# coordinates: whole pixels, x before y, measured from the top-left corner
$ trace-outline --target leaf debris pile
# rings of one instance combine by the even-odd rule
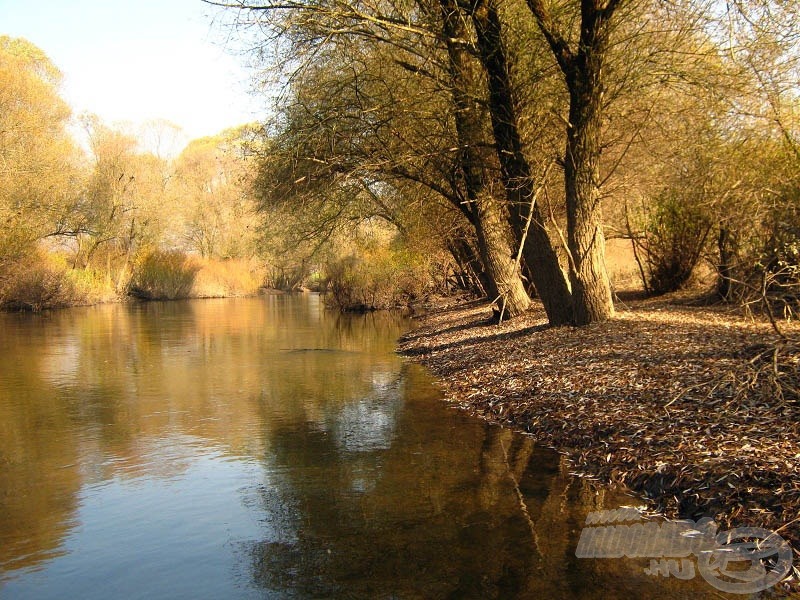
[[[437,306],[420,319],[420,326],[402,337],[398,350],[427,366],[439,380],[447,399],[475,415],[531,433],[540,443],[567,453],[578,474],[625,486],[649,499],[654,508],[672,518],[714,517],[721,527],[755,526],[777,531],[795,548],[795,565],[800,564],[800,344],[800,327],[790,323],[785,340],[778,337],[767,324],[727,314],[718,309],[642,301],[620,312],[613,321],[581,328],[548,328],[542,309],[499,325],[491,324],[491,310],[484,302]]]

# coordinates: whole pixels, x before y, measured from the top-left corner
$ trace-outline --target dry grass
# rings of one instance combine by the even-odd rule
[[[159,250],[154,250],[143,257],[134,271],[130,286],[131,294],[142,299],[159,300],[171,300],[189,298],[199,267],[185,254],[176,250],[167,251]]]
[[[421,319],[420,326],[401,340],[401,351],[428,366],[439,379],[447,398],[472,413],[531,433],[539,442],[566,452],[580,474],[626,485],[649,499],[655,508],[670,516],[690,517],[711,516],[724,526],[759,526],[775,530],[792,543],[797,555],[800,543],[800,405],[796,393],[800,379],[800,327],[795,323],[784,326],[789,342],[778,339],[767,322],[751,320],[721,309],[677,305],[664,299],[631,302],[612,322],[581,328],[548,328],[541,310],[498,326],[487,324],[492,311],[482,303],[438,307]]]
[[[70,306],[85,305],[114,301],[117,297],[112,281],[103,273],[91,268],[71,268],[63,255],[37,250],[14,261],[6,263],[0,271],[0,308],[15,310],[28,310],[37,311]]]
[[[119,286],[124,294],[127,278],[114,270],[120,267],[99,267],[73,268],[62,254],[40,250],[14,261],[7,261],[0,270],[0,309],[23,310],[41,310],[118,301],[120,297],[114,282],[121,279]],[[264,281],[264,267],[255,261],[241,260],[212,260],[189,256],[177,251],[155,251],[142,258],[136,265],[130,287],[133,295],[149,299],[172,299],[247,296],[257,294]]]
[[[227,260],[217,260],[194,258],[194,263],[198,269],[190,296],[198,298],[248,296],[257,294],[265,279],[265,268],[261,265],[254,261],[233,259]]]
[[[619,291],[630,290],[637,290],[642,288],[642,283],[639,269],[636,263],[631,242],[629,240],[616,238],[607,240],[605,249],[606,253],[606,267],[615,290]]]

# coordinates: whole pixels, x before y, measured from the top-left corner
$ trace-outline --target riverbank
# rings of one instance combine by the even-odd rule
[[[133,298],[141,300],[174,300],[254,296],[261,292],[267,276],[265,267],[257,261],[248,259],[234,259],[220,260],[192,256],[176,251],[152,251],[132,267],[126,264],[77,267],[63,254],[41,251],[21,258],[15,262],[0,266],[0,310],[17,311],[37,311],[127,301]]]
[[[672,518],[714,517],[721,527],[756,526],[778,531],[794,547],[796,567],[800,562],[800,398],[800,326],[793,322],[782,327],[789,340],[782,342],[767,322],[749,319],[729,309],[692,306],[677,300],[638,300],[618,307],[618,316],[612,322],[580,328],[548,328],[541,307],[520,318],[497,325],[491,323],[491,309],[483,302],[435,305],[417,319],[419,326],[400,339],[399,352],[428,367],[439,380],[447,401],[480,417],[530,433],[540,443],[566,453],[578,474],[621,485],[647,498],[653,508]]]

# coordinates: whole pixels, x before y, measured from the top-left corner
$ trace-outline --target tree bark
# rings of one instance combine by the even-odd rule
[[[499,300],[503,314],[510,319],[530,308],[530,301],[514,259],[515,254],[510,243],[512,236],[503,207],[491,194],[488,185],[489,177],[487,170],[490,160],[487,150],[490,146],[485,141],[483,133],[484,111],[469,90],[478,89],[473,64],[466,47],[466,30],[455,0],[440,0],[442,12],[444,38],[447,47],[455,112],[454,116],[460,151],[459,165],[467,202],[474,217],[471,221],[475,227],[478,250],[488,276],[487,291],[491,300]]]
[[[575,84],[575,91],[571,91],[570,116],[564,165],[569,250],[572,257],[572,267],[570,271],[576,325],[583,325],[612,318],[614,312],[610,284],[605,265],[605,243],[602,225],[602,216],[599,187],[600,126],[600,111],[601,95],[591,82],[583,81]],[[583,79],[583,74],[576,74],[576,79]]]
[[[570,252],[570,274],[576,325],[583,325],[612,318],[614,311],[610,285],[605,265],[605,247],[599,186],[603,97],[603,65],[609,42],[611,19],[623,0],[580,0],[580,38],[576,49],[571,48],[566,38],[562,35],[543,0],[526,0],[565,78],[570,101],[564,162],[568,236],[568,248]]]
[[[497,201],[487,195],[479,200],[479,215],[476,230],[479,251],[489,275],[489,283],[494,288],[489,290],[490,300],[497,300],[501,308],[501,313],[506,318],[511,318],[524,312],[530,307],[531,301],[522,282],[509,241],[507,221],[501,207]]]
[[[517,244],[523,243],[523,258],[529,270],[533,284],[542,303],[551,325],[563,325],[573,322],[573,309],[571,292],[546,229],[544,216],[534,199],[535,189],[530,165],[523,152],[508,55],[502,36],[502,25],[494,0],[480,0],[471,8],[471,16],[476,32],[481,61],[486,72],[489,96],[489,106],[496,151],[501,170],[501,176],[507,198],[510,221]],[[528,217],[532,218],[526,237],[524,233]]]
[[[719,299],[725,301],[730,301],[732,293],[732,289],[733,255],[730,230],[724,224],[720,223],[718,238],[717,243],[719,254],[718,277],[716,289],[716,293]]]
[[[448,250],[453,257],[461,273],[460,276],[464,283],[464,289],[475,292],[478,295],[487,295],[486,291],[488,284],[488,280],[486,276],[486,271],[480,261],[479,255],[465,236],[454,236],[447,241]]]

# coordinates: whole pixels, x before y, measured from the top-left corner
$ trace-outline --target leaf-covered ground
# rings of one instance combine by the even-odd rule
[[[721,527],[756,526],[776,530],[794,546],[796,568],[800,563],[800,346],[800,326],[783,323],[785,341],[778,337],[769,324],[718,309],[675,304],[662,300],[618,305],[618,316],[611,322],[580,328],[548,328],[542,309],[499,325],[491,323],[491,309],[484,303],[438,304],[418,320],[419,326],[400,339],[400,352],[426,365],[439,380],[447,400],[486,419],[529,432],[542,444],[566,453],[579,474],[621,484],[642,495],[668,517],[714,517]]]

